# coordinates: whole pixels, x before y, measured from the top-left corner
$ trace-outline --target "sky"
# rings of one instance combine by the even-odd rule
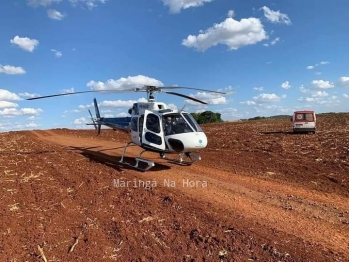
[[[296,110],[310,109],[319,113],[330,112],[349,112],[349,30],[347,18],[348,0],[307,0],[277,1],[259,0],[35,0],[12,0],[0,2],[0,131],[64,128],[91,128],[85,124],[92,122],[87,109],[92,109],[92,99],[97,98],[102,116],[109,117],[127,116],[127,112],[134,102],[145,100],[144,93],[137,92],[113,93],[90,93],[35,100],[25,100],[31,97],[80,91],[111,89],[118,90],[145,85],[169,86],[173,85],[226,92],[224,95],[185,89],[175,91],[206,101],[209,105],[203,105],[184,98],[162,93],[157,94],[156,99],[172,108],[184,108],[190,112],[202,112],[208,110],[220,113],[223,120],[229,121],[258,116],[289,114]]]

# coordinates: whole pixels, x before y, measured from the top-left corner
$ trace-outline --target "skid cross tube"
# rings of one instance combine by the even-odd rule
[[[125,145],[122,156],[119,162],[119,163],[124,164],[125,164],[132,167],[142,171],[146,171],[155,166],[155,163],[152,161],[142,158],[142,154],[148,150],[144,150],[138,155],[139,156],[135,158],[136,164],[134,164],[134,165],[124,161],[124,157],[126,152],[126,150],[131,144],[135,144],[132,142],[130,142]],[[139,165],[140,163],[144,163],[148,165],[144,168],[140,167]]]
[[[189,153],[179,153],[178,155],[178,159],[170,158],[169,158],[165,156],[162,158],[169,161],[169,162],[176,163],[176,164],[189,166],[196,162],[197,161],[201,160],[201,159],[200,155],[187,152]],[[185,161],[184,158],[185,157],[189,159],[189,161]]]

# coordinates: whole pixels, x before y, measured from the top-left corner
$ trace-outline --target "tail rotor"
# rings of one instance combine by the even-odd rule
[[[94,103],[95,111],[97,119],[97,135],[99,135],[101,131],[101,124],[99,122],[100,118],[100,114],[96,98],[94,98],[93,102],[94,100]]]
[[[101,125],[99,121],[100,121],[100,114],[96,98],[95,97],[93,101],[94,103],[95,110],[96,116],[96,118],[93,117],[91,112],[92,111],[88,110],[91,117],[91,119],[96,131],[97,131],[97,135],[99,135],[101,131]]]
[[[97,130],[97,128],[96,119],[93,117],[91,112],[89,108],[88,111],[90,115],[92,122],[96,130]]]

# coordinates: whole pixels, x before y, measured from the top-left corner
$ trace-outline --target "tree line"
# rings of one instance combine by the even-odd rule
[[[221,114],[219,113],[215,113],[211,111],[205,111],[201,113],[191,113],[191,114],[198,123],[198,124],[213,123],[220,122],[224,122],[221,118]]]

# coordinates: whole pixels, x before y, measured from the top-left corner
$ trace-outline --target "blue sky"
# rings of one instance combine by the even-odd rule
[[[347,50],[349,43],[349,33],[347,15],[349,4],[347,0],[328,1],[324,0],[292,1],[229,0],[12,0],[0,2],[0,131],[24,129],[44,129],[61,127],[82,128],[90,121],[87,109],[91,107],[92,99],[96,96],[103,116],[125,116],[128,108],[143,97],[140,93],[107,94],[95,93],[27,101],[28,97],[66,92],[105,89],[117,89],[145,84],[186,86],[196,88],[226,91],[227,95],[222,96],[182,89],[176,91],[209,102],[207,106],[189,102],[182,98],[163,94],[157,94],[157,100],[181,108],[187,103],[186,109],[191,112],[209,110],[221,113],[223,121],[258,116],[268,116],[278,114],[289,114],[298,109],[312,109],[318,112],[347,112],[349,101],[349,54]]]

